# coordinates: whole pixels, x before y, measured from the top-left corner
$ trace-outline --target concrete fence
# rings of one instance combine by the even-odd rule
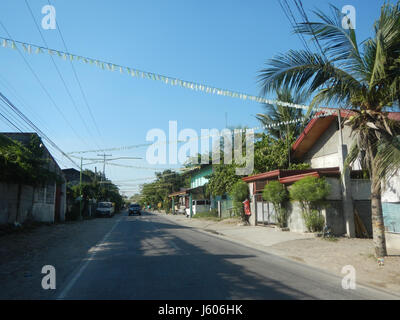
[[[54,183],[39,187],[33,187],[31,186],[0,182],[0,224],[19,223],[23,223],[28,220],[43,222],[65,221],[65,216],[66,205],[65,200],[65,184],[58,186]]]

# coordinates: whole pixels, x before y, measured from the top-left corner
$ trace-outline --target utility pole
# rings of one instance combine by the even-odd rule
[[[344,164],[347,156],[347,145],[343,144],[342,124],[341,117],[341,109],[339,109],[337,113],[338,120],[339,124],[339,136],[338,143],[339,141],[338,149],[339,161],[339,165],[341,177],[340,176],[341,184],[343,209],[344,217],[345,217],[346,231],[348,237],[355,237],[354,209],[353,205],[353,201],[351,191],[351,185],[350,174],[349,169],[345,168]]]
[[[99,154],[96,156],[102,156],[103,158],[103,175],[101,181],[104,181],[104,183],[106,179],[105,172],[106,157],[110,157],[113,155],[108,155],[104,153],[105,154]],[[104,190],[108,190],[108,187],[107,186],[103,186],[104,188]]]
[[[102,182],[104,178],[105,181],[105,171],[106,157],[110,157],[113,155],[108,155],[104,153],[105,154],[99,154],[96,156],[102,156],[103,158],[103,173]]]

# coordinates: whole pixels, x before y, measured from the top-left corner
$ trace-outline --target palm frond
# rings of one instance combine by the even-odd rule
[[[359,50],[356,37],[355,30],[351,28],[346,29],[342,27],[342,19],[344,18],[344,14],[335,6],[331,5],[332,17],[319,10],[312,11],[321,20],[318,22],[310,22],[300,23],[294,27],[294,32],[310,36],[312,40],[322,42],[324,49],[324,54],[335,61],[344,61],[347,65],[351,59],[351,64],[348,65],[362,65],[362,61]]]
[[[345,160],[344,165],[345,170],[349,170],[354,163],[360,158],[360,150],[357,143],[353,143],[347,156]]]
[[[382,181],[386,181],[397,172],[400,168],[400,135],[399,135],[388,141],[383,140],[379,141],[378,150],[377,154],[374,160],[374,164],[377,171],[378,176]]]

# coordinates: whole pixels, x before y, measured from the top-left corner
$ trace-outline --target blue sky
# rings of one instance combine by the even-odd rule
[[[236,0],[201,1],[183,0],[157,1],[107,0],[51,0],[56,9],[56,18],[70,52],[173,77],[257,95],[260,91],[256,77],[266,60],[280,52],[303,47],[296,35],[292,34],[290,26],[277,0],[242,1]],[[202,128],[225,128],[225,112],[230,126],[258,126],[255,115],[263,110],[257,103],[212,95],[171,86],[149,80],[133,78],[118,72],[103,71],[91,65],[75,63],[75,68],[101,133],[99,137],[85,104],[69,63],[58,58],[54,58],[80,111],[89,128],[89,132],[79,117],[48,55],[24,55],[39,77],[52,97],[79,135],[79,140],[54,107],[16,51],[0,47],[0,90],[18,106],[65,152],[140,144],[145,142],[146,133],[151,129],[159,128],[168,132],[168,120],[178,120],[178,130],[191,127],[199,133]],[[2,0],[0,4],[0,19],[15,40],[44,45],[24,0]],[[356,8],[357,34],[359,42],[371,35],[373,21],[379,16],[379,9],[383,2],[374,0],[340,1],[302,0],[306,11],[317,8],[327,11],[329,2],[339,7],[350,4]],[[106,175],[113,180],[130,180],[152,176],[154,171],[107,166]],[[42,30],[43,34],[50,48],[64,50],[63,44],[57,30]],[[48,0],[28,0],[39,26],[43,17],[41,10]],[[146,147],[126,151],[110,152],[115,156],[132,156],[145,157]],[[145,160],[120,160],[115,163],[149,167]],[[62,167],[70,167],[69,161],[54,152]],[[0,131],[12,131],[7,125],[0,121]],[[125,185],[122,189],[133,190],[138,187]],[[8,37],[5,31],[0,26],[0,36]],[[97,153],[84,155],[93,158]]]

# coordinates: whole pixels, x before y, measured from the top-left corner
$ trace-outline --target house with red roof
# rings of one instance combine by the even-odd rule
[[[258,225],[269,224],[276,222],[273,206],[262,199],[262,191],[266,183],[272,180],[277,180],[289,187],[294,182],[308,176],[325,177],[331,186],[331,193],[328,197],[329,206],[323,211],[327,224],[335,234],[340,235],[356,236],[356,230],[362,224],[363,229],[367,231],[369,237],[372,237],[371,207],[370,198],[370,180],[364,177],[359,163],[352,164],[351,170],[347,171],[347,181],[344,174],[341,179],[343,168],[343,161],[355,140],[349,127],[343,125],[339,128],[338,115],[330,115],[312,119],[292,146],[291,159],[310,164],[310,169],[304,170],[276,170],[243,178],[249,185],[252,201],[253,223]],[[382,188],[382,204],[387,234],[387,247],[400,247],[400,172],[391,178]],[[288,227],[293,231],[304,232],[306,229],[302,220],[300,209],[296,203],[290,202]],[[340,114],[342,120],[350,116],[352,112],[348,110],[342,110]],[[400,113],[389,113],[389,118],[400,121]]]

